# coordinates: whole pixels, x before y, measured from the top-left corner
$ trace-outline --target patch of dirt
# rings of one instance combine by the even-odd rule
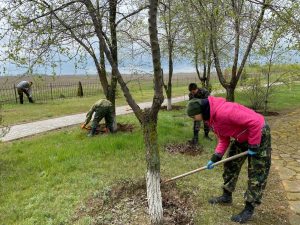
[[[133,124],[125,124],[117,123],[117,132],[132,132],[134,129],[135,128]],[[96,134],[101,134],[106,133],[105,124],[100,124],[97,128]],[[85,129],[90,130],[91,130],[91,127],[89,126]]]
[[[150,225],[147,206],[146,187],[144,182],[140,181],[139,183],[124,182],[119,184],[108,190],[102,192],[95,196],[91,196],[85,204],[77,209],[75,215],[72,220],[72,225],[82,218],[88,216],[92,219],[92,224],[103,225]],[[186,193],[183,197],[176,188],[176,184],[172,183],[161,186],[164,214],[164,225],[194,225],[193,218],[193,211],[190,198]]]
[[[195,145],[188,143],[182,143],[180,144],[167,144],[169,145],[165,146],[165,150],[170,153],[173,154],[179,153],[188,155],[192,155],[193,156],[198,155],[203,151],[203,147],[200,145]]]
[[[172,105],[172,109],[170,110],[181,110],[185,108],[184,106],[176,105]],[[167,110],[167,106],[161,106],[160,110]]]

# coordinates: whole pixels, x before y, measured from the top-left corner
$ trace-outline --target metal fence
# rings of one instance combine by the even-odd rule
[[[90,96],[99,95],[103,93],[102,88],[99,82],[91,83],[81,83],[77,82],[75,83],[59,83],[37,84],[32,85],[32,95],[35,101],[46,101],[58,99],[77,97]],[[0,88],[0,103],[18,103],[19,99],[16,86],[14,85],[10,87]],[[79,92],[80,83],[82,87],[82,92]]]
[[[60,82],[62,83],[56,82],[34,82],[32,89],[32,96],[35,101],[48,101],[58,99],[71,98],[78,97],[83,97],[100,95],[104,96],[102,87],[99,81],[78,81],[68,82],[65,80]],[[153,90],[153,77],[125,77],[125,81],[131,91],[143,94],[143,90]],[[8,104],[13,103],[19,103],[19,98],[15,82],[12,83],[0,84],[0,103],[4,103]],[[186,87],[191,82],[197,82],[198,80],[195,75],[184,76],[176,75],[172,78],[173,87]],[[77,91],[79,91],[80,83],[82,87],[82,95]],[[120,91],[118,87],[117,91],[117,95],[120,95],[121,89]]]

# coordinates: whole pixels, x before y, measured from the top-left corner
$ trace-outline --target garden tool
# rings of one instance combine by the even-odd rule
[[[207,166],[206,166],[199,168],[188,172],[177,176],[169,179],[165,181],[161,182],[164,184],[184,177],[201,171],[207,169]],[[248,154],[248,151],[244,151],[246,152],[243,152],[239,154],[233,156],[217,162],[212,165],[214,166],[218,166],[216,165],[222,164],[226,162],[231,161],[240,157],[244,156]]]

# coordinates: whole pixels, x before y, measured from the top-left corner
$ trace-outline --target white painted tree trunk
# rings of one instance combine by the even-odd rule
[[[116,115],[114,115],[113,118],[113,129],[115,133],[117,130],[117,126]]]
[[[168,101],[167,106],[167,110],[171,110],[172,108],[172,100],[173,99],[169,98],[166,100]]]
[[[157,225],[161,225],[163,220],[163,215],[162,200],[160,186],[160,173],[149,170],[147,172],[146,185],[147,183],[147,195],[149,211],[151,223]]]

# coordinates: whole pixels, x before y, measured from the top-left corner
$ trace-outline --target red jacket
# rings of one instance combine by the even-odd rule
[[[248,142],[249,145],[259,145],[261,141],[262,129],[264,125],[264,117],[261,115],[246,107],[236,103],[231,102],[227,102],[224,98],[210,96],[208,99],[210,106],[210,114],[209,125],[217,136],[218,138],[218,143],[216,148],[215,153],[222,155],[225,153],[230,143],[230,139],[232,138],[239,142],[239,143]]]

